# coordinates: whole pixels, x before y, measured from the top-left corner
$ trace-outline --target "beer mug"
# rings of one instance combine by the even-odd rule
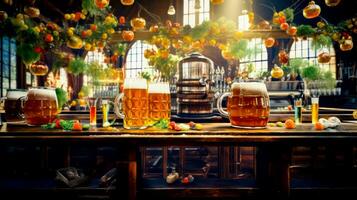
[[[119,117],[123,119],[123,125],[125,129],[142,129],[147,128],[148,122],[149,105],[148,100],[148,94],[147,83],[146,79],[136,78],[126,78],[124,81],[123,93],[116,97],[115,102],[115,112]]]
[[[269,116],[270,108],[270,103],[268,94],[266,86],[263,82],[237,82],[232,84],[231,88],[231,92],[224,93],[217,101],[217,106],[218,110],[224,117],[228,117],[232,126],[239,128],[265,128],[267,124]],[[222,107],[222,102],[225,97],[228,97],[227,104],[227,111],[224,111]]]
[[[148,88],[149,110],[149,125],[153,125],[157,122],[163,119],[168,121],[170,120],[171,112],[171,100],[169,84],[170,83],[166,83],[160,82],[158,83],[150,83]]]
[[[23,122],[25,121],[25,117],[22,106],[21,107],[22,102],[22,98],[23,100],[25,98],[27,94],[27,90],[19,89],[8,89],[7,92],[6,97],[1,97],[1,102],[4,106],[5,114],[5,120],[8,122]]]

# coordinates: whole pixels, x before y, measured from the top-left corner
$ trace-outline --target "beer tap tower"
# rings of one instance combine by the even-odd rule
[[[214,66],[213,61],[206,57],[198,53],[194,53],[184,58],[179,62],[178,70],[179,76],[178,80],[176,84],[177,98],[177,115],[180,117],[209,117],[213,115],[214,92],[212,88],[214,83],[212,75],[214,74]]]

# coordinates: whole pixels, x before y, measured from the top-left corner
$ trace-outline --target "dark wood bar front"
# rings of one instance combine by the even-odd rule
[[[353,124],[343,124],[335,129],[328,129],[320,131],[315,130],[311,124],[303,124],[292,130],[276,127],[271,127],[266,129],[254,130],[237,129],[233,128],[227,123],[208,123],[203,125],[205,129],[198,131],[181,131],[159,130],[151,128],[144,130],[127,130],[120,128],[112,128],[108,129],[100,128],[87,131],[79,131],[45,130],[38,127],[19,127],[3,125],[0,134],[0,146],[40,146],[43,150],[43,162],[46,163],[46,147],[54,145],[56,146],[67,147],[69,152],[71,147],[83,145],[111,145],[120,147],[121,151],[126,154],[125,159],[119,162],[119,165],[125,165],[127,170],[126,178],[121,177],[121,188],[127,187],[127,199],[136,199],[147,193],[153,192],[157,194],[181,197],[190,197],[187,195],[209,196],[213,197],[240,196],[240,193],[250,193],[255,192],[259,195],[269,195],[273,197],[284,198],[290,196],[290,170],[294,168],[291,163],[291,152],[293,147],[298,146],[306,146],[315,147],[320,145],[334,147],[343,147],[351,150],[357,143],[357,127]],[[141,182],[141,161],[138,153],[141,147],[168,146],[218,146],[223,147],[235,145],[248,146],[252,146],[256,147],[256,187],[252,188],[251,187],[240,190],[237,188],[212,187],[204,193],[204,188],[190,188],[190,186],[180,187],[175,190],[164,190],[164,188],[148,190]]]

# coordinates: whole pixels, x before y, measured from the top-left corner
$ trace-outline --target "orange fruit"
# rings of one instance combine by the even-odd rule
[[[294,129],[296,127],[295,122],[291,119],[287,119],[285,122],[285,128],[290,129]]]
[[[314,126],[316,130],[324,130],[324,128],[325,128],[323,124],[319,122],[317,122],[317,124],[316,122]]]

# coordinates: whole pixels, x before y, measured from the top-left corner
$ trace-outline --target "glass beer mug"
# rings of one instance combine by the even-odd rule
[[[170,92],[169,83],[159,82],[157,83],[150,83],[148,88],[149,110],[149,122],[148,120],[149,125],[153,125],[157,122],[163,119],[169,121],[171,116],[171,99]]]
[[[270,109],[270,102],[266,86],[263,82],[237,82],[232,84],[231,88],[231,92],[224,93],[217,101],[217,106],[218,110],[224,117],[228,117],[232,126],[239,128],[253,128],[257,129],[266,127],[268,121]],[[225,97],[228,97],[227,104],[227,111],[223,110],[222,106],[222,102]]]
[[[123,119],[123,125],[125,129],[143,129],[147,128],[148,124],[149,105],[148,98],[148,90],[147,83],[146,79],[136,78],[126,78],[124,81],[123,93],[116,97],[115,102],[115,107],[114,112],[115,110],[116,115]]]
[[[6,97],[2,97],[1,100],[1,104],[5,105],[4,106],[5,114],[5,118],[6,122],[11,122],[9,123],[16,122],[23,122],[25,119],[22,106],[22,99],[26,97],[27,93],[27,91],[22,89],[8,89],[7,92]]]
[[[58,113],[58,105],[56,93],[54,89],[36,88],[29,90],[26,97],[24,98],[24,102],[23,109],[27,125],[40,125],[52,122],[56,117]]]

